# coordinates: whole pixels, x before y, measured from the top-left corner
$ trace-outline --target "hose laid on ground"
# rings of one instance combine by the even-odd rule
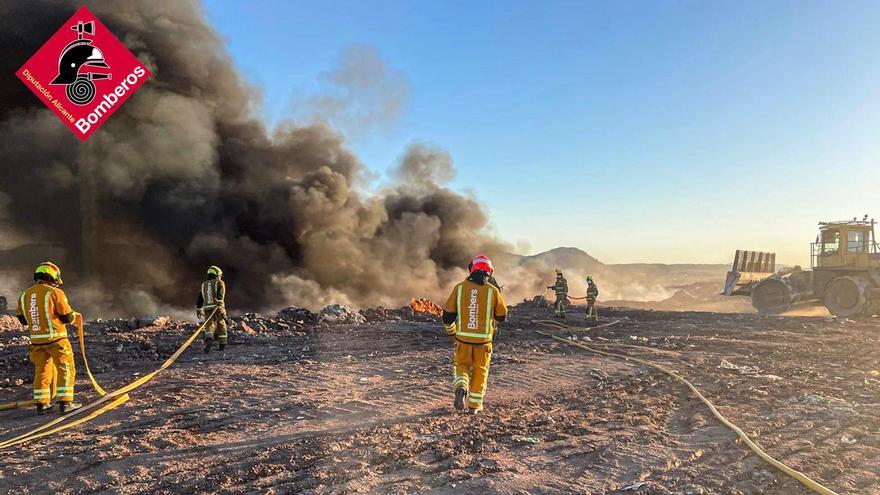
[[[567,325],[558,321],[552,320],[532,320],[533,323],[543,324],[546,326],[552,325],[560,329],[566,330],[570,332],[577,333],[587,331],[591,331],[612,326],[623,321],[619,319],[617,320],[599,325],[586,327],[578,327]]]
[[[8,403],[0,404],[0,411],[12,410],[26,407],[34,405],[34,400],[27,400],[25,401],[17,401]]]
[[[96,400],[60,417],[46,423],[18,436],[0,442],[0,449],[5,449],[12,446],[59,432],[86,422],[106,412],[115,408],[129,400],[128,392],[132,391],[147,383],[159,373],[172,365],[192,343],[216,314],[217,307],[211,314],[175,352],[156,370],[114,391],[107,393]],[[89,415],[75,420],[69,423],[61,424],[66,420],[87,412],[92,411]]]
[[[621,354],[600,350],[578,342],[574,342],[558,336],[537,330],[538,334],[549,337],[561,342],[598,354],[609,357],[613,357],[641,364],[658,370],[685,385],[704,403],[718,420],[731,430],[754,452],[766,462],[796,480],[809,489],[821,495],[839,495],[832,490],[813,480],[804,474],[782,463],[769,455],[750,439],[748,435],[719,412],[711,401],[706,398],[692,383],[667,367],[650,361]],[[580,328],[546,320],[533,320],[533,323],[546,326],[551,326],[558,329],[569,329]]]

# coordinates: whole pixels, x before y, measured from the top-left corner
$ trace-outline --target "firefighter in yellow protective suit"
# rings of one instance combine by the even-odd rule
[[[592,277],[593,276],[587,276],[586,280],[587,284],[586,296],[587,306],[587,321],[597,321],[598,319],[597,313],[595,305],[599,294],[599,290]]]
[[[219,346],[219,350],[223,351],[227,343],[227,317],[225,305],[226,288],[222,276],[222,270],[216,266],[210,266],[207,271],[207,280],[201,284],[196,306],[198,319],[208,318],[204,330],[205,353],[210,352],[212,344],[216,340]]]
[[[480,255],[475,257],[469,266],[470,274],[467,279],[456,286],[449,297],[442,317],[446,333],[454,345],[454,367],[453,388],[455,393],[454,406],[460,411],[469,410],[473,415],[482,412],[492,352],[492,344],[496,322],[503,322],[507,314],[507,307],[499,289],[488,281],[494,270],[491,262],[488,257]]]
[[[567,301],[568,293],[568,288],[567,281],[564,277],[562,272],[556,269],[556,280],[554,284],[546,288],[554,290],[556,298],[554,305],[555,315],[558,318],[565,319],[566,310],[565,305]]]
[[[34,398],[38,414],[45,414],[51,407],[51,400],[54,396],[59,405],[59,411],[63,414],[81,408],[80,404],[74,403],[74,385],[76,373],[72,347],[67,337],[66,324],[74,322],[76,314],[69,304],[66,295],[60,288],[62,282],[60,269],[52,262],[43,262],[35,269],[34,278],[35,284],[24,291],[19,298],[17,313],[19,321],[28,329],[31,342],[29,352],[30,360],[35,364],[35,376],[33,384]]]

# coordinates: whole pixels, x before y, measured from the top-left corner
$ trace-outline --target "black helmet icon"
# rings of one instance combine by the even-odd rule
[[[66,48],[59,61],[59,72],[56,78],[49,84],[71,84],[75,81],[81,67],[86,66],[109,68],[103,58],[103,55],[99,49],[89,44],[87,40],[81,40],[84,42],[71,47]]]
[[[79,73],[83,67],[91,67],[110,68],[104,59],[103,54],[99,48],[93,45],[93,40],[84,38],[84,33],[94,34],[94,22],[85,22],[79,21],[76,26],[71,26],[71,29],[77,32],[77,39],[66,46],[59,57],[58,74],[50,84],[55,85],[67,85],[66,94],[71,102],[78,105],[85,105],[92,101],[96,92],[93,80],[110,78],[110,74],[93,72]]]

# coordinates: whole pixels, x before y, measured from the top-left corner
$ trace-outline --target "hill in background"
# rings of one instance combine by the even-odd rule
[[[624,306],[646,309],[685,311],[698,310],[728,312],[752,312],[748,298],[719,296],[729,265],[723,264],[669,264],[653,263],[605,264],[582,250],[571,247],[560,247],[531,256],[507,255],[499,265],[498,279],[503,285],[506,277],[502,267],[513,267],[511,271],[514,276],[524,277],[523,272],[533,277],[540,273],[540,283],[532,283],[532,292],[550,294],[545,287],[554,283],[555,269],[560,268],[568,281],[571,297],[581,297],[585,295],[587,275],[592,275],[600,288],[600,302],[605,305]],[[528,298],[529,291],[515,282],[515,294],[525,293]]]

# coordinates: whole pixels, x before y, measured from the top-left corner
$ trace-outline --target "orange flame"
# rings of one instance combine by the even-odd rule
[[[410,307],[416,312],[423,313],[427,313],[439,316],[442,316],[443,312],[442,308],[436,304],[432,301],[427,299],[417,298],[412,298],[410,302]]]

